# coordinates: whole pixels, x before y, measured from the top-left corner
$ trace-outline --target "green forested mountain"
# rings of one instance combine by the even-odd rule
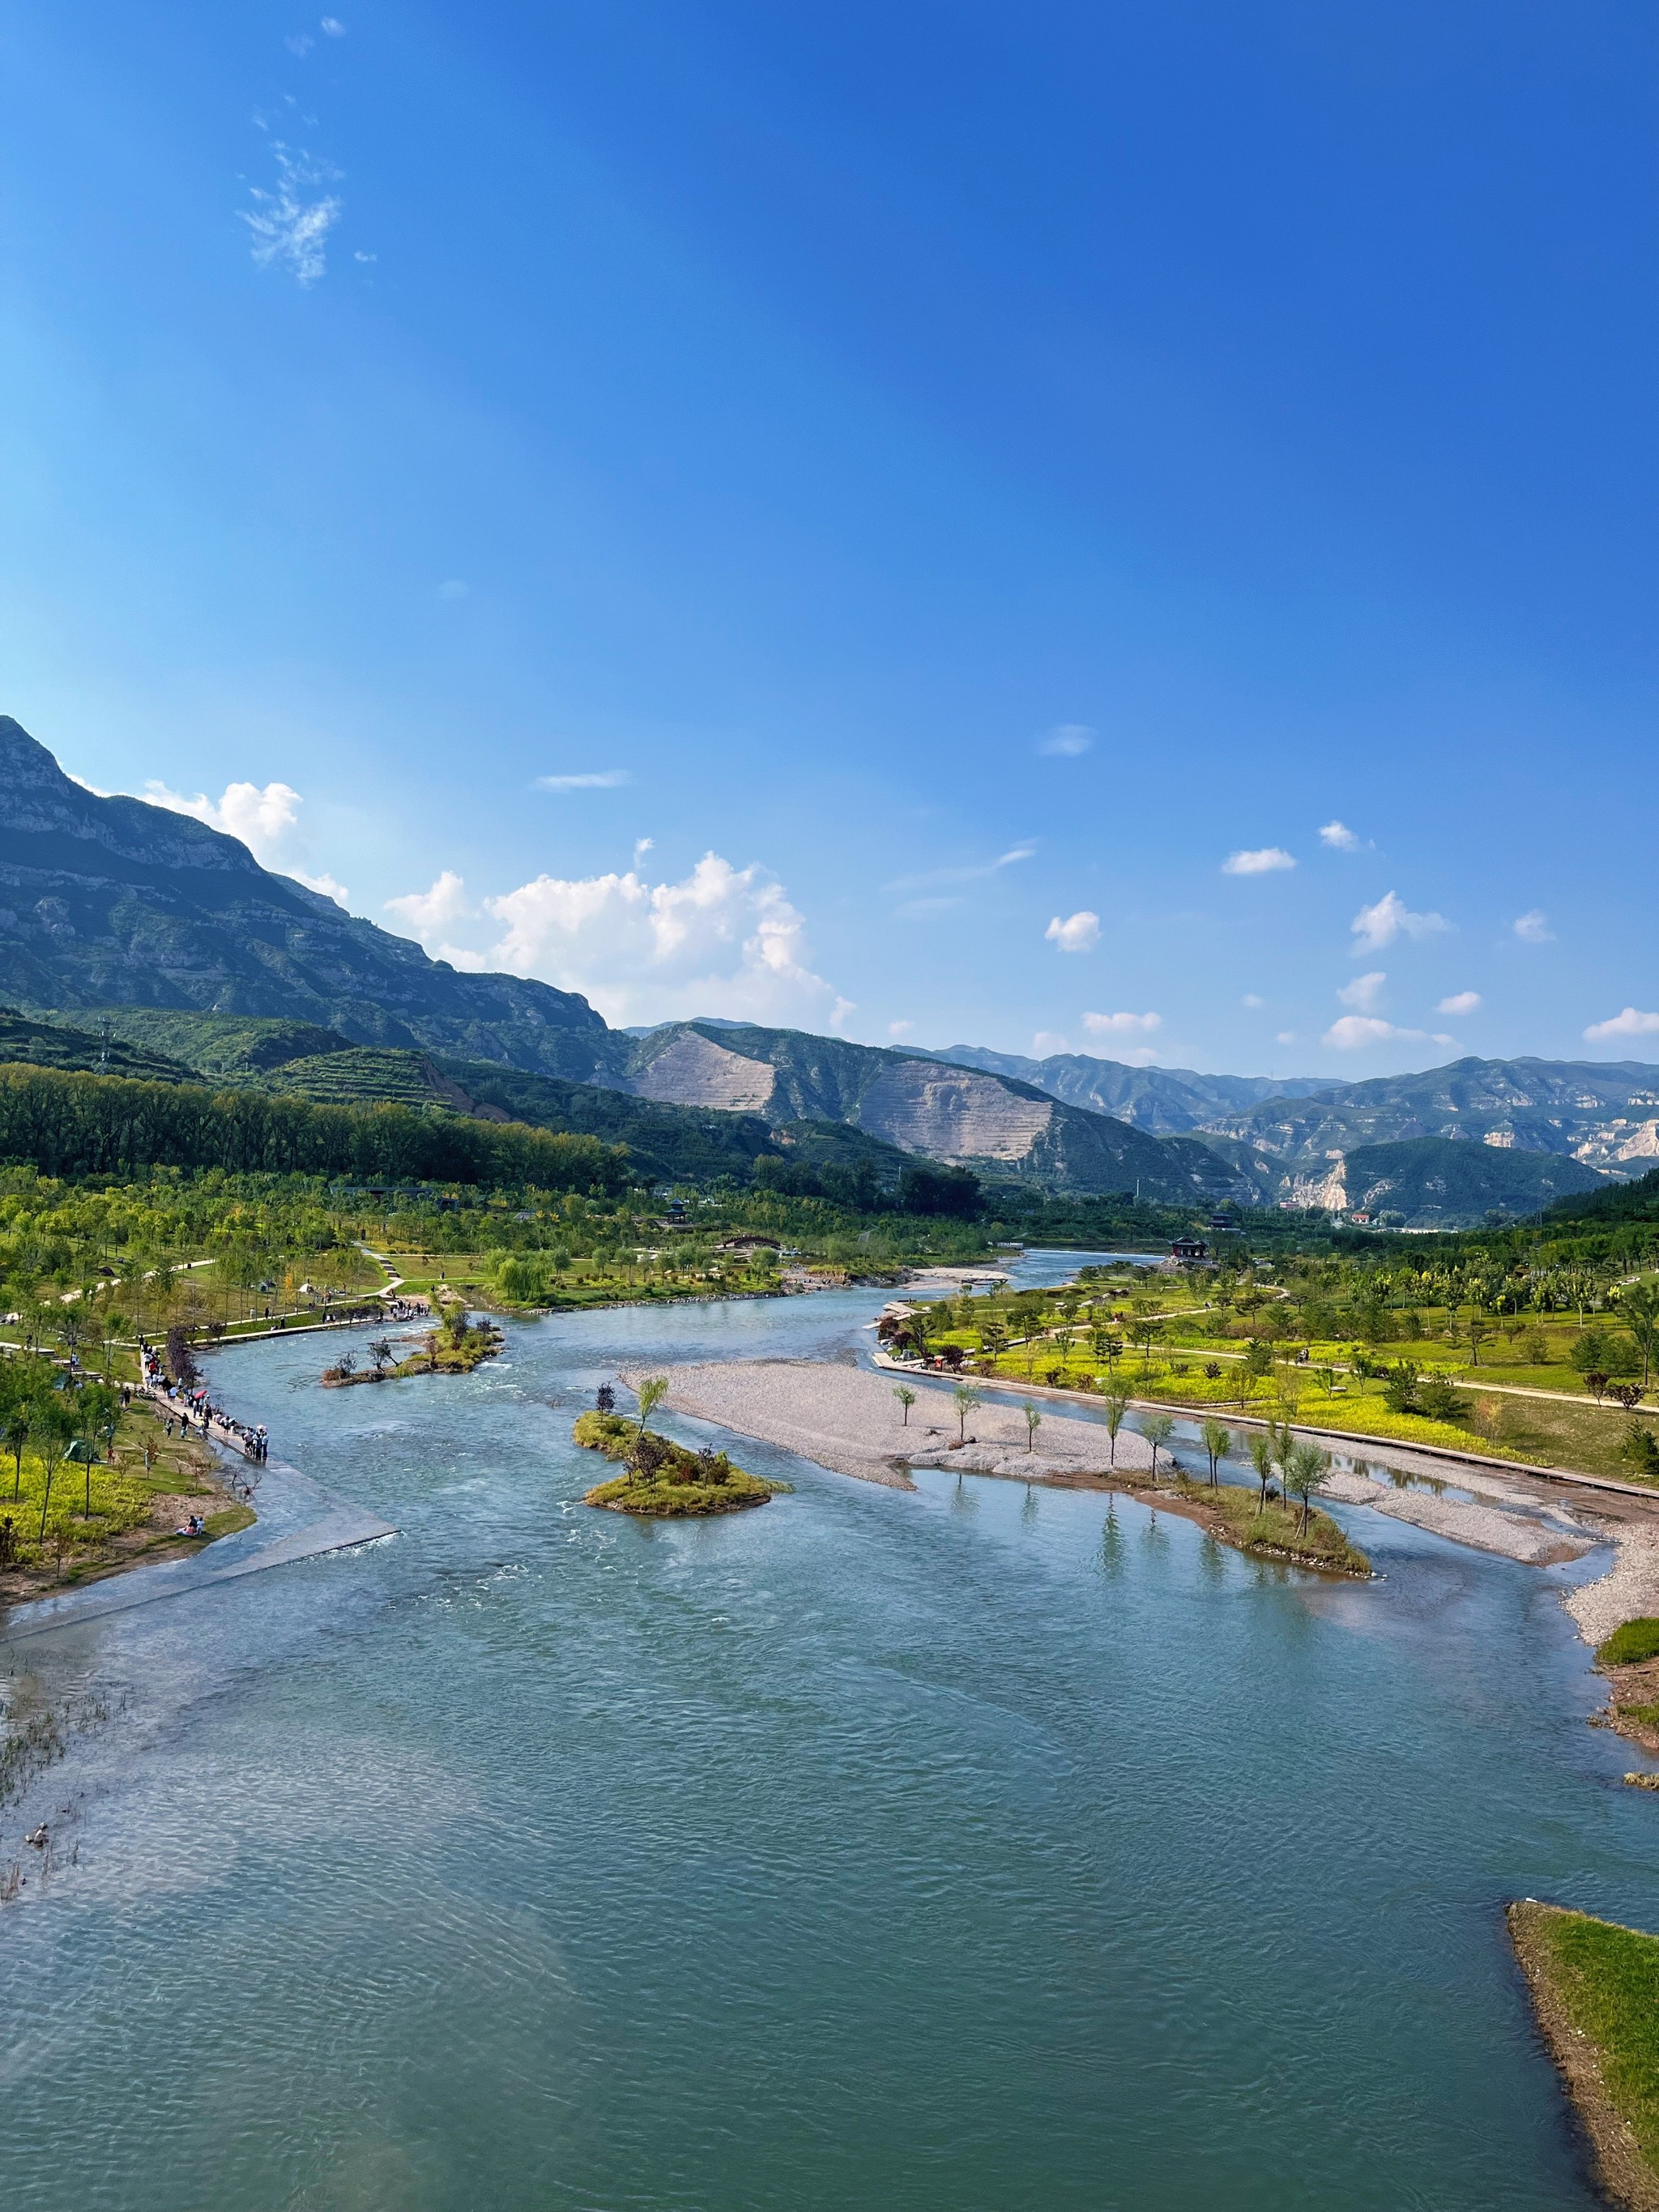
[[[51,754],[9,717],[0,717],[0,996],[27,1007],[77,1010],[118,1005],[295,1019],[337,1031],[352,1042],[459,1052],[585,1079],[604,1070],[611,1032],[581,997],[513,976],[462,974],[292,880],[260,867],[243,844],[183,815],[127,797],[100,797],[65,776]]]
[[[1490,1212],[1518,1216],[1536,1214],[1559,1199],[1604,1188],[1604,1178],[1595,1170],[1558,1155],[1519,1151],[1460,1139],[1429,1138],[1355,1147],[1346,1158],[1342,1170],[1348,1206],[1399,1219],[1413,1229],[1458,1226],[1481,1221]]]

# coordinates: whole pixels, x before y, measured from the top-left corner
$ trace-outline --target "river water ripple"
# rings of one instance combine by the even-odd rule
[[[467,1379],[322,1393],[315,1341],[274,1341],[220,1357],[218,1390],[316,1480],[397,1525],[396,1539],[0,1647],[0,1673],[46,1697],[91,1687],[111,1711],[32,1796],[80,1849],[0,1915],[0,2118],[7,2199],[36,2212],[1058,2212],[1585,2209],[1595,2203],[1505,1945],[1503,1901],[1533,1893],[1653,1925],[1655,1802],[1623,1788],[1618,1742],[1583,1725],[1598,1691],[1556,1600],[1564,1577],[1463,1552],[1404,1525],[1345,1513],[1386,1579],[1350,1587],[1243,1559],[1180,1521],[1125,1500],[926,1474],[914,1496],[862,1486],[747,1443],[739,1458],[799,1487],[763,1510],[707,1524],[638,1526],[580,1505],[595,1463],[568,1443],[571,1418],[617,1364],[865,1346],[878,1295],[852,1292],[781,1302],[572,1316],[510,1329],[507,1357]],[[17,1807],[0,1812],[0,1861],[15,1853]]]

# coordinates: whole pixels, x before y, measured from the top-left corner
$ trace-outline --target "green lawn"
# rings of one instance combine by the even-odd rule
[[[1510,1908],[1512,1930],[1558,2057],[1562,2057],[1562,2027],[1589,2041],[1607,2097],[1634,2142],[1634,2154],[1650,2194],[1640,2197],[1620,2185],[1616,2132],[1598,2122],[1592,2095],[1584,2095],[1582,2076],[1569,2057],[1564,2066],[1620,2196],[1647,2203],[1659,2199],[1659,1937],[1574,1911],[1529,1902]]]

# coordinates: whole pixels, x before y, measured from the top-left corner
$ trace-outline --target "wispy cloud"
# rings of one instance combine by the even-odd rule
[[[1375,1012],[1387,979],[1385,971],[1372,971],[1355,979],[1336,994],[1340,1002],[1358,1012],[1366,1013]]]
[[[1037,848],[1034,842],[1027,841],[1017,844],[990,861],[979,864],[940,867],[891,880],[884,888],[890,892],[925,890],[933,886],[965,884],[986,879],[1009,867],[1033,858]]]
[[[913,1019],[900,1019],[890,1022],[887,1025],[887,1034],[897,1043],[908,1038],[914,1034],[916,1024]]]
[[[1235,876],[1250,876],[1293,869],[1297,865],[1294,857],[1281,847],[1236,850],[1222,864],[1222,872]]]
[[[1448,995],[1437,1004],[1436,1011],[1443,1014],[1457,1017],[1468,1015],[1478,1010],[1482,1003],[1481,994],[1472,989]]]
[[[1077,954],[1091,951],[1098,943],[1101,933],[1100,916],[1090,910],[1080,910],[1063,921],[1058,915],[1052,919],[1044,933],[1047,940],[1054,942],[1061,952]]]
[[[1253,993],[1249,993],[1243,995],[1241,1003],[1243,1007],[1252,1010],[1260,1010],[1264,1006],[1265,1001],[1260,995]]]
[[[1060,757],[1076,757],[1085,753],[1094,745],[1097,732],[1089,726],[1074,723],[1065,723],[1055,726],[1040,741],[1037,750],[1042,755]]]
[[[1618,1015],[1586,1028],[1582,1034],[1586,1041],[1595,1042],[1616,1041],[1620,1039],[1659,1034],[1659,1012],[1644,1012],[1628,1005]]]
[[[1446,931],[1450,925],[1437,912],[1417,913],[1410,910],[1392,890],[1373,905],[1361,908],[1351,925],[1355,939],[1354,953],[1382,950],[1402,934],[1416,940]]]
[[[1512,932],[1516,938],[1525,943],[1536,945],[1553,941],[1554,933],[1549,926],[1548,917],[1542,909],[1534,908],[1517,917],[1512,924]]]
[[[1358,849],[1361,842],[1357,834],[1339,819],[1334,819],[1319,829],[1318,834],[1322,844],[1334,850],[1352,851]]]
[[[470,597],[471,586],[463,578],[448,578],[436,586],[436,597],[447,602],[458,602]]]
[[[550,793],[559,793],[580,790],[616,788],[629,784],[633,780],[631,773],[624,769],[598,771],[543,775],[535,780],[537,787]]]
[[[1122,1012],[1111,1013],[1085,1012],[1082,1017],[1084,1027],[1094,1036],[1120,1038],[1148,1035],[1162,1027],[1162,1017],[1152,1011],[1141,1014]]]
[[[1346,1051],[1385,1042],[1432,1042],[1443,1046],[1454,1046],[1455,1039],[1448,1035],[1396,1026],[1378,1017],[1351,1013],[1338,1019],[1324,1034],[1322,1042],[1328,1047]]]
[[[284,267],[303,288],[310,286],[326,274],[326,238],[343,211],[339,196],[316,189],[338,179],[340,173],[326,163],[276,142],[273,148],[279,177],[275,190],[249,187],[256,206],[240,214],[252,234],[252,255],[257,265]]]
[[[346,26],[338,19],[329,15],[321,19],[320,28],[326,36],[337,39],[346,35]]]

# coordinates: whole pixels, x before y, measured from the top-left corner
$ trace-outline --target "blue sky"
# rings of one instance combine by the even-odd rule
[[[711,1012],[923,1042],[1072,1048],[1212,1068],[1364,1075],[1472,1053],[1659,1059],[1649,858],[1656,687],[1656,19],[1630,5],[978,5],[586,4],[126,6],[19,0],[4,20],[7,346],[0,349],[0,701],[89,783],[170,793],[431,949],[584,989],[617,1022]]]

